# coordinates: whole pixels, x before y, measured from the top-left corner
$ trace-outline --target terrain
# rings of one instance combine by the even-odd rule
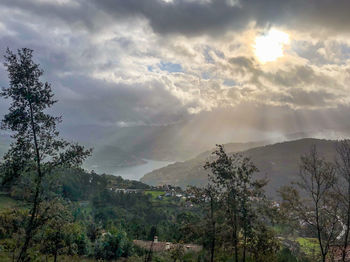
[[[259,142],[255,143],[229,144],[225,145],[225,150],[231,154],[239,152],[246,156],[250,157],[259,170],[256,176],[258,178],[267,178],[269,182],[266,187],[266,191],[269,196],[275,197],[279,188],[284,185],[288,185],[292,182],[298,179],[299,165],[301,156],[309,152],[311,147],[315,145],[320,154],[328,160],[334,160],[336,152],[336,141],[310,138],[306,138],[297,140],[261,146],[262,142],[259,146]],[[188,185],[194,185],[201,186],[207,184],[207,176],[208,172],[203,168],[204,164],[210,159],[211,151],[207,151],[190,160],[182,162],[178,162],[163,168],[151,172],[145,175],[140,181],[152,185],[170,184],[183,187],[184,188]]]

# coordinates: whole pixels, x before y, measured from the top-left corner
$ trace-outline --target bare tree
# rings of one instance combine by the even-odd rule
[[[350,140],[342,140],[337,145],[337,155],[336,166],[340,181],[338,184],[339,194],[341,201],[342,209],[343,211],[341,216],[343,220],[344,226],[343,238],[342,257],[342,261],[345,262],[347,250],[347,247],[349,243],[350,225]]]
[[[335,243],[337,237],[342,228],[339,219],[340,209],[338,195],[335,189],[336,183],[336,178],[335,165],[324,160],[318,153],[314,145],[309,154],[301,157],[300,174],[300,181],[296,183],[297,187],[289,186],[282,188],[281,193],[283,200],[283,206],[303,224],[307,224],[312,227],[317,235],[321,257],[323,262],[325,262],[330,248],[331,244]]]

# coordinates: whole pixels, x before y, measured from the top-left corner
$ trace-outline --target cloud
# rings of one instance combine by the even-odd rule
[[[327,117],[349,112],[350,52],[349,22],[350,18],[346,12],[350,7],[350,1],[303,0],[247,0],[243,1],[211,0],[175,0],[171,1],[157,0],[107,0],[103,1],[63,0],[50,1],[44,0],[3,0],[0,4],[0,50],[4,51],[7,46],[13,48],[28,47],[35,50],[35,58],[45,70],[45,79],[53,83],[55,93],[60,101],[56,113],[63,113],[68,126],[113,126],[164,125],[201,117],[213,120],[220,126],[226,125],[235,126],[239,123],[243,126],[264,130],[268,124],[280,129],[277,123],[281,118],[288,119],[293,123],[308,124],[304,120],[316,115],[320,125],[328,126]],[[290,34],[291,43],[285,50],[285,55],[275,62],[262,64],[255,58],[253,44],[256,37],[270,27],[276,27]],[[6,72],[0,67],[0,85],[7,85]],[[1,114],[5,111],[7,104],[1,100],[0,105]],[[288,121],[284,124],[291,129],[295,129]]]
[[[326,0],[286,0],[282,1],[276,0],[242,0],[238,1],[218,0],[175,0],[171,1],[155,0],[140,1],[136,0],[107,0],[103,1],[95,0],[86,1],[76,0],[55,1],[33,0],[24,1],[16,0],[3,0],[1,5],[19,12],[30,12],[34,17],[39,16],[66,23],[74,27],[83,27],[88,30],[98,30],[109,25],[112,20],[116,21],[140,19],[146,19],[155,32],[163,34],[175,33],[187,35],[195,35],[211,33],[215,34],[233,30],[243,31],[252,21],[261,27],[277,24],[302,30],[311,30],[316,32],[320,28],[336,32],[349,32],[348,26],[350,19],[347,11],[350,7],[349,1],[345,0],[332,1]]]
[[[215,34],[216,31],[222,32],[228,30],[243,30],[249,23],[254,22],[258,25],[264,27],[273,24],[277,24],[286,26],[290,25],[302,29],[313,30],[317,28],[323,28],[338,32],[340,31],[349,32],[349,26],[350,19],[347,10],[350,10],[350,3],[346,0],[335,1],[321,0],[286,0],[282,1],[276,0],[269,0],[265,1],[255,0],[228,1],[226,0],[196,1],[182,0],[167,1],[153,0],[142,1],[132,0],[127,1],[119,0],[113,0],[99,1],[95,0],[95,5],[117,19],[124,16],[141,16],[147,19],[152,27],[156,32],[164,34],[177,33],[188,35],[196,35],[210,32]]]

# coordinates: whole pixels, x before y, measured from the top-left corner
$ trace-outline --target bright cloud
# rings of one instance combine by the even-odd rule
[[[138,1],[134,0],[78,1],[74,5],[69,0],[51,2],[40,0],[3,0],[0,5],[0,50],[4,51],[7,45],[14,49],[25,46],[34,49],[36,57],[46,71],[46,78],[52,82],[65,114],[74,122],[126,125],[130,123],[142,123],[146,125],[170,123],[202,113],[218,110],[234,110],[248,104],[259,107],[286,108],[292,112],[299,110],[330,110],[349,108],[350,52],[349,28],[341,26],[350,17],[341,10],[347,10],[349,1],[341,1],[330,8],[329,1],[309,1],[303,6],[287,1],[270,1],[262,7],[260,0],[246,1],[233,1],[221,0],[213,1],[162,0]],[[0,85],[7,85],[6,73],[0,70]],[[286,16],[284,5],[292,8]],[[317,4],[320,14],[313,13]],[[329,16],[321,15],[327,11]],[[91,104],[97,105],[93,110]]]
[[[266,34],[257,36],[255,40],[255,44],[254,46],[256,55],[259,60],[264,63],[274,61],[278,58],[283,56],[284,54],[284,48],[289,42],[289,35],[285,32],[274,29],[270,29]]]

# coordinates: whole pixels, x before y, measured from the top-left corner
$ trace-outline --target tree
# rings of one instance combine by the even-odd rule
[[[336,166],[340,182],[338,183],[339,189],[338,191],[340,196],[342,208],[340,209],[344,211],[341,213],[344,223],[345,229],[343,237],[342,257],[342,261],[345,262],[346,258],[348,243],[349,245],[350,229],[350,140],[342,140],[337,145],[337,155]]]
[[[131,246],[126,236],[125,232],[121,232],[116,230],[111,230],[111,232],[109,232],[105,233],[102,237],[97,240],[95,244],[95,258],[97,259],[110,260],[117,259],[121,257],[127,257],[130,255],[131,251]]]
[[[30,212],[29,220],[26,227],[24,243],[18,257],[18,261],[23,261],[27,260],[27,250],[36,231],[45,221],[42,216],[45,212],[41,214],[39,220],[39,214],[40,206],[43,200],[42,195],[43,191],[42,182],[45,176],[51,175],[58,166],[65,166],[80,165],[82,161],[92,152],[77,144],[71,144],[59,138],[59,133],[56,128],[57,123],[61,122],[61,118],[49,115],[46,111],[56,103],[50,84],[46,82],[41,82],[40,78],[44,73],[32,59],[33,55],[33,50],[24,48],[17,51],[17,55],[8,49],[7,50],[4,64],[7,69],[10,82],[8,88],[2,88],[0,95],[6,99],[11,99],[11,104],[8,112],[2,121],[2,129],[11,130],[14,141],[10,144],[10,149],[4,157],[4,163],[0,166],[4,172],[4,177],[3,182],[8,182],[19,177],[31,172],[35,174],[33,191],[31,196],[32,206]]]
[[[25,218],[28,216],[28,211],[19,209],[4,209],[0,214],[0,243],[2,247],[2,251],[6,251],[12,254],[12,261],[15,261],[16,252],[17,252],[20,242],[23,237],[23,230]]]
[[[72,219],[71,215],[69,211],[63,204],[59,202],[53,203],[54,208],[50,208],[51,211],[50,214],[51,217],[46,224],[43,231],[43,240],[41,246],[43,252],[46,253],[52,254],[54,258],[54,262],[57,262],[57,257],[67,245],[66,244],[69,233],[70,233],[68,229]]]
[[[277,261],[274,259],[276,259],[275,255],[279,249],[279,244],[274,235],[274,231],[270,229],[264,225],[258,223],[255,227],[255,234],[253,234],[251,240],[250,238],[250,243],[249,248],[252,254],[253,254],[254,260],[256,262],[268,262]]]
[[[173,258],[173,262],[177,262],[178,260],[182,261],[184,254],[184,249],[182,244],[180,242],[179,244],[175,244],[171,250],[170,251],[170,256],[172,260]]]
[[[203,226],[210,240],[209,239],[210,245],[209,243],[210,249],[210,261],[213,262],[215,253],[216,237],[217,231],[216,233],[217,221],[217,215],[219,207],[219,193],[214,185],[209,184],[203,188],[191,187],[186,191],[191,196],[190,201],[200,206],[205,214],[204,224]]]
[[[338,195],[335,191],[336,179],[335,168],[333,164],[324,160],[318,153],[314,145],[309,154],[301,157],[300,174],[300,181],[296,183],[297,187],[291,186],[283,187],[280,192],[283,200],[282,206],[289,214],[297,219],[303,224],[311,226],[314,230],[317,236],[322,261],[325,262],[329,251],[330,245],[334,243],[342,228],[339,222],[340,209]],[[301,198],[299,190],[305,198]]]
[[[235,261],[238,262],[238,255],[239,251],[238,247],[239,243],[239,234],[241,230],[243,237],[243,262],[246,260],[246,250],[247,240],[252,231],[252,220],[254,215],[252,202],[256,199],[263,197],[262,188],[267,182],[263,180],[254,180],[253,176],[258,170],[249,158],[238,154],[228,155],[225,151],[223,145],[218,145],[217,150],[212,153],[217,157],[214,161],[206,163],[205,168],[211,170],[212,174],[210,179],[220,193],[221,204],[225,208],[228,225],[231,227]]]

